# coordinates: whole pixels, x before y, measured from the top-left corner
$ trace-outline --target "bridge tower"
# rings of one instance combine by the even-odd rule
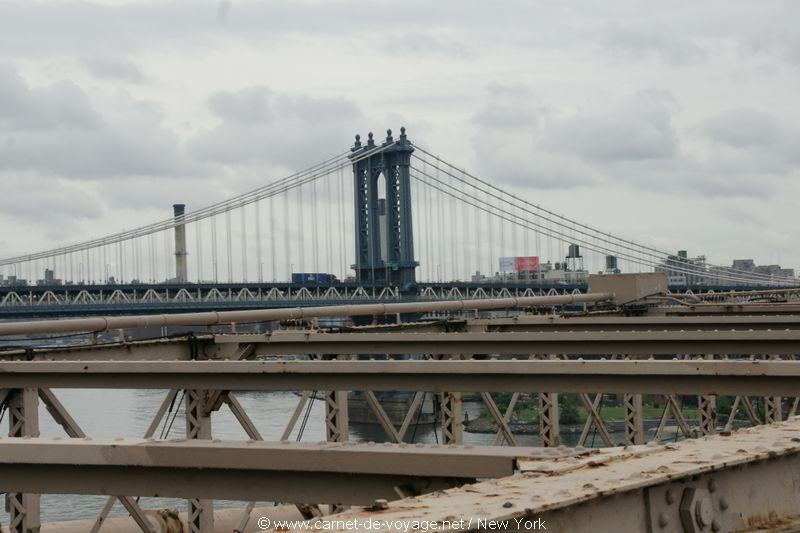
[[[185,204],[173,204],[174,217],[176,224],[174,228],[175,247],[176,281],[180,283],[186,283],[188,279],[186,236],[186,232],[184,220],[185,210]]]
[[[393,139],[391,130],[387,130],[387,137],[382,144],[383,150],[378,151],[371,131],[365,145],[361,144],[360,136],[356,135],[351,157],[353,161],[356,233],[355,237],[356,253],[354,268],[357,281],[364,283],[375,283],[402,287],[415,282],[415,270],[418,265],[414,258],[410,176],[410,157],[414,147],[408,142],[404,126],[398,140]],[[384,184],[379,183],[382,175]],[[375,155],[365,155],[373,151]]]

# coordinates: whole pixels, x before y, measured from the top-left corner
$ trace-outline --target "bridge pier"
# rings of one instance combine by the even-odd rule
[[[39,400],[37,388],[26,387],[21,389],[12,389],[8,392],[7,403],[9,430],[8,435],[13,438],[34,437],[39,437],[39,429],[38,410]],[[40,516],[40,494],[10,493],[6,495],[6,509],[10,516],[9,533],[38,533],[41,527]]]

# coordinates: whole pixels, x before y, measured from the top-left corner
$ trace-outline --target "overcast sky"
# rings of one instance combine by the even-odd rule
[[[314,0],[58,1],[0,0],[0,257],[109,233],[168,216],[173,202],[186,202],[190,209],[253,188],[348,148],[354,134],[407,126],[409,136],[460,165],[555,210],[631,238],[667,249],[703,253],[719,264],[741,256],[800,268],[796,221],[800,170],[800,1],[743,2],[725,0],[701,2],[462,0],[458,2]]]

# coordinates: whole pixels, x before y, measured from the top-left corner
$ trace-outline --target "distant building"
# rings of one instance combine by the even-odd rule
[[[748,273],[756,274],[760,277],[767,276],[773,278],[776,283],[795,277],[794,269],[783,268],[778,265],[756,265],[754,259],[737,259],[733,260],[731,267],[711,266],[707,264],[705,254],[690,259],[686,250],[681,250],[675,255],[670,255],[655,268],[655,272],[663,272],[667,274],[669,286],[713,286],[748,285],[746,278]]]
[[[662,272],[667,274],[669,286],[682,286],[710,284],[706,262],[706,257],[702,255],[689,259],[687,250],[679,250],[677,255],[669,255],[666,260],[663,260],[661,265],[656,266],[654,270],[657,272]]]
[[[35,283],[39,286],[43,286],[62,285],[62,280],[56,278],[54,270],[46,268],[44,274],[44,279],[38,279]]]
[[[783,268],[779,265],[775,264],[771,265],[756,265],[754,259],[735,259],[732,264],[732,269],[742,272],[750,272],[764,276],[769,276],[779,281],[789,278],[790,279],[795,277],[795,270],[791,268]]]

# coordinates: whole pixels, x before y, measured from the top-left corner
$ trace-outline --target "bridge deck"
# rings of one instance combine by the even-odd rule
[[[549,531],[593,532],[597,533],[627,531],[729,531],[760,526],[770,518],[790,517],[800,513],[800,493],[797,489],[797,473],[800,468],[800,417],[786,422],[740,430],[729,436],[721,435],[661,446],[639,446],[605,449],[595,455],[539,460],[519,461],[520,474],[390,503],[383,510],[359,509],[330,517],[326,529],[337,531],[348,529],[368,529],[363,525],[372,520],[372,531],[401,532],[406,523],[437,524],[432,530],[488,530],[487,521],[507,522],[510,530],[531,530],[540,518]],[[690,521],[700,514],[709,521],[707,528],[687,529],[681,511],[688,508]],[[442,526],[462,518],[466,521],[452,528]],[[362,527],[346,527],[348,520]]]

